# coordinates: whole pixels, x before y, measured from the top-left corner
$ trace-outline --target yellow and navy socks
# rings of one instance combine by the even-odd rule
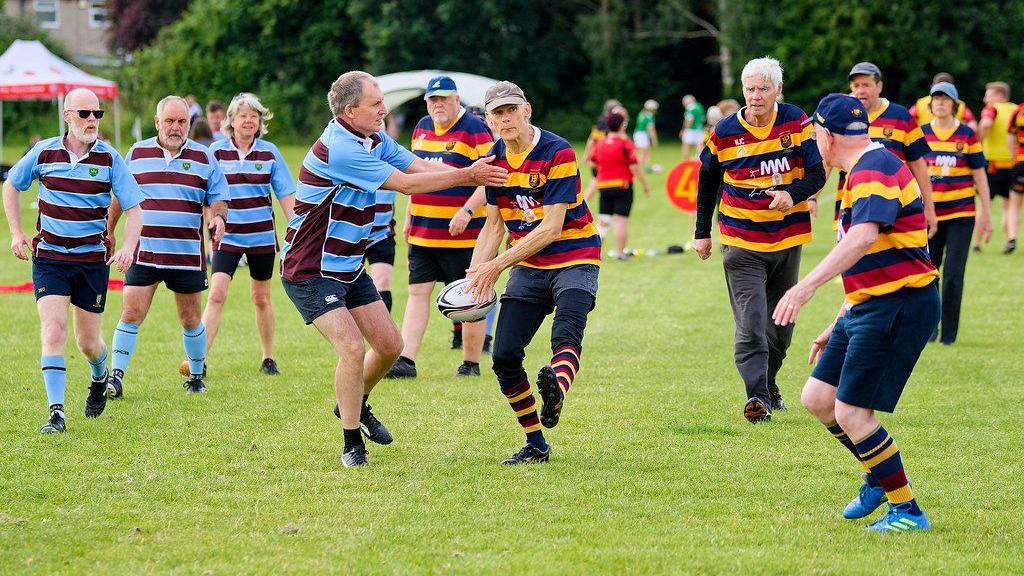
[[[41,356],[41,370],[49,406],[50,405],[63,405],[65,396],[66,384],[66,370],[65,359],[63,355],[53,355],[51,356]]]
[[[534,395],[530,381],[526,378],[524,373],[523,378],[512,384],[508,385],[501,383],[502,392],[508,401],[517,418],[519,423],[526,433],[528,442],[546,450],[547,445],[542,433]]]
[[[849,450],[858,461],[864,470],[866,481],[869,486],[874,488],[880,485],[871,473],[871,469],[862,461],[855,445],[846,433],[837,422],[834,421],[830,424],[826,424],[828,431],[845,447]]]
[[[906,475],[899,450],[894,440],[883,427],[879,426],[875,431],[855,444],[859,459],[870,471],[870,473],[884,489],[889,503],[893,505],[909,503],[911,514],[920,514],[921,512],[914,498],[913,492]]]
[[[570,345],[565,345],[556,350],[551,361],[551,367],[555,374],[558,383],[563,393],[567,393],[579,369],[580,363],[580,352],[578,348]]]

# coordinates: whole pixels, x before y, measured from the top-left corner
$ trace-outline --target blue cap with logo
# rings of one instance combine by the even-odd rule
[[[832,93],[823,98],[814,112],[813,122],[822,126],[833,134],[850,136],[857,135],[866,135],[868,131],[868,116],[865,107],[857,98],[844,94]]]
[[[949,82],[940,82],[932,86],[929,95],[942,94],[949,96],[954,101],[958,100],[958,92],[955,86]]]
[[[432,96],[448,96],[457,93],[457,88],[453,79],[448,76],[437,76],[428,81],[424,98],[428,98]]]

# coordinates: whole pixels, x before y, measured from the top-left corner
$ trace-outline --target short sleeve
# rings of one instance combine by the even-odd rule
[[[219,162],[214,158],[212,153],[207,152],[208,160],[210,162],[211,170],[207,184],[206,204],[211,205],[215,202],[221,201],[228,202],[231,198],[230,190],[225,176]]]
[[[924,157],[930,152],[930,148],[920,127],[916,126],[911,120],[907,122],[904,139],[905,155],[908,162],[912,162]]]
[[[894,223],[902,205],[900,198],[900,188],[893,175],[892,182],[873,180],[858,181],[864,178],[864,172],[848,174],[848,193],[851,200],[851,225],[873,222],[878,224],[882,227],[889,227]]]
[[[389,136],[382,132],[378,132],[382,139],[380,146],[379,156],[381,160],[400,170],[404,170],[412,164],[416,157],[409,150],[402,146]]]
[[[543,205],[550,205],[564,203],[571,204],[576,202],[581,188],[578,167],[575,154],[572,148],[566,144],[552,156],[548,169],[543,199]]]
[[[18,190],[22,192],[27,190],[38,176],[38,171],[37,164],[38,158],[43,148],[43,144],[41,142],[32,147],[8,172],[7,180]]]
[[[627,163],[631,165],[634,164],[638,164],[638,161],[635,150],[635,144],[630,140],[624,140],[625,146],[625,154],[627,159]]]
[[[987,167],[987,160],[985,159],[981,145],[975,133],[971,131],[968,141],[967,154],[967,160],[968,166],[972,169],[983,169]]]
[[[134,177],[130,171],[126,162],[114,151],[110,151],[113,158],[113,163],[111,171],[111,182],[112,192],[120,205],[122,210],[127,210],[140,204],[143,199],[142,191]]]
[[[286,162],[277,147],[272,145],[270,150],[274,156],[274,162],[271,174],[271,183],[275,197],[280,198],[295,193],[295,182]]]
[[[328,167],[331,179],[337,183],[347,183],[368,193],[375,193],[394,172],[397,168],[377,157],[354,140],[334,138],[328,146]]]

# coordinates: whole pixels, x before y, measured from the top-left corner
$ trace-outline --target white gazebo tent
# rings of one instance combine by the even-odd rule
[[[73,89],[86,88],[92,91],[102,100],[113,100],[115,146],[120,148],[119,116],[119,100],[118,87],[115,82],[91,75],[54,55],[39,41],[15,40],[0,57],[0,145],[3,137],[3,102],[10,100],[56,100],[59,133],[64,133],[63,110],[64,96]],[[0,146],[0,160],[2,160],[2,144]]]
[[[385,103],[390,110],[408,101],[423,96],[427,83],[432,77],[444,75],[451,77],[457,85],[461,103],[466,106],[476,106],[483,107],[486,89],[499,81],[489,78],[471,74],[438,70],[422,70],[388,74],[375,77],[385,97]]]

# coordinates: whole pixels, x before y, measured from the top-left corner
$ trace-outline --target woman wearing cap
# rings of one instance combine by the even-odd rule
[[[985,170],[987,164],[975,131],[955,118],[959,107],[957,90],[952,83],[940,82],[932,86],[928,107],[933,118],[921,127],[930,150],[925,157],[933,190],[933,197],[938,224],[937,232],[929,242],[930,257],[937,268],[941,268],[942,285],[941,290],[942,311],[940,324],[942,344],[952,345],[957,336],[965,269],[976,219],[979,227],[979,236],[985,242],[989,241],[992,229],[989,215],[990,197]],[[976,207],[975,196],[980,197],[980,208]],[[940,336],[937,332],[932,336],[932,340]]]
[[[655,126],[655,115],[660,105],[655,100],[649,99],[644,104],[643,110],[637,115],[637,123],[633,137],[639,161],[643,170],[651,172],[650,159],[650,147],[658,145],[657,133]]]
[[[607,135],[596,143],[588,159],[597,171],[596,181],[600,196],[599,228],[603,234],[611,226],[614,230],[617,260],[625,260],[631,255],[625,251],[628,232],[628,221],[633,201],[633,178],[638,179],[643,187],[645,195],[649,196],[649,185],[642,171],[639,167],[637,155],[633,144],[626,135],[626,118],[619,114],[611,114],[607,120]]]

